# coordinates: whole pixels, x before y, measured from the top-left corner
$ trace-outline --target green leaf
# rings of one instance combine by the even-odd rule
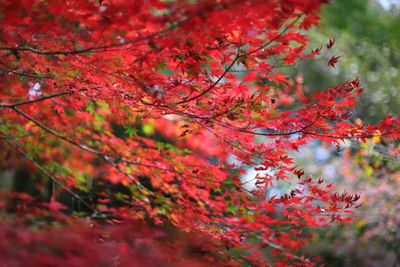
[[[93,101],[89,101],[87,102],[86,111],[87,111],[91,114],[93,115],[95,112],[95,105]]]
[[[155,130],[154,126],[151,124],[145,124],[142,126],[142,130],[145,135],[150,135],[154,134]]]
[[[157,68],[158,72],[159,72],[169,77],[170,77],[174,74],[174,70],[171,69],[166,66],[168,65],[164,62],[161,62],[161,63],[157,65]]]
[[[138,130],[133,126],[127,126],[125,130],[125,134],[130,138],[138,135]]]

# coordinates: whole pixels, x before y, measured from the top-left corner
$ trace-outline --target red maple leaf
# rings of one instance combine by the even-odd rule
[[[335,64],[338,63],[341,56],[333,56],[329,59],[328,64],[328,66],[334,67],[335,69]]]
[[[329,41],[326,46],[327,46],[328,49],[331,49],[335,43],[335,37],[331,37]]]

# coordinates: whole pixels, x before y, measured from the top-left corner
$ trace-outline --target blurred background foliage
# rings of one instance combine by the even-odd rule
[[[354,222],[349,225],[338,225],[314,233],[314,240],[305,250],[312,255],[318,254],[325,266],[380,266],[400,266],[400,144],[387,145],[377,137],[359,145],[351,142],[330,146],[315,142],[303,148],[296,156],[299,164],[315,177],[325,177],[327,181],[335,181],[342,191],[359,192],[362,196],[362,205],[354,214]],[[332,0],[330,5],[325,6],[321,14],[321,27],[313,29],[311,36],[311,47],[315,48],[324,47],[330,38],[334,37],[336,41],[335,46],[327,52],[322,51],[322,60],[302,60],[295,71],[303,75],[304,83],[309,93],[328,87],[332,87],[341,82],[359,77],[366,92],[360,100],[359,108],[352,117],[360,123],[376,123],[388,113],[400,116],[400,0]],[[333,55],[341,56],[340,61],[335,68],[327,66],[327,60]]]
[[[399,91],[400,85],[399,73],[400,61],[400,23],[399,0],[393,1],[391,6],[389,0],[332,0],[330,5],[326,5],[320,14],[322,27],[313,29],[311,36],[311,45],[315,48],[325,45],[329,38],[334,37],[336,42],[332,50],[335,55],[341,56],[340,61],[336,68],[328,67],[326,61],[322,60],[312,62],[305,60],[299,64],[299,69],[304,75],[304,83],[312,90],[335,86],[336,84],[359,76],[367,92],[361,100],[361,104],[357,115],[370,122],[376,122],[388,113],[399,113],[400,95]],[[387,9],[383,8],[383,4]]]

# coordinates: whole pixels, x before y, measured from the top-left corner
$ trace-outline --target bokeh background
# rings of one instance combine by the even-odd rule
[[[361,201],[362,205],[354,214],[354,223],[347,225],[337,225],[314,234],[313,242],[305,250],[313,255],[319,255],[326,266],[400,266],[400,153],[399,144],[386,144],[377,137],[362,144],[347,142],[334,146],[328,146],[315,142],[304,148],[296,156],[299,162],[312,176],[320,176],[336,182],[342,191],[359,192],[362,196]],[[311,46],[315,48],[325,44],[333,36],[336,40],[333,53],[340,56],[341,62],[334,68],[328,67],[325,60],[309,61],[302,61],[294,73],[300,73],[309,92],[332,86],[338,83],[357,77],[361,80],[366,93],[360,100],[360,106],[351,118],[358,123],[376,123],[388,113],[400,115],[400,0],[333,0],[321,13],[321,27],[313,29],[311,36]]]

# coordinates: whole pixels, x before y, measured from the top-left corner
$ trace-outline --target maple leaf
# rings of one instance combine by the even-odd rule
[[[335,64],[338,63],[341,56],[333,56],[329,59],[328,64],[328,65],[335,68]]]
[[[321,45],[321,47],[312,49],[311,54],[314,55],[319,55],[321,51],[322,47]]]
[[[334,46],[335,42],[335,37],[334,37],[330,38],[330,39],[326,46],[329,50],[330,49]]]
[[[49,203],[45,203],[44,206],[48,208],[51,212],[55,212],[56,213],[62,210],[68,209],[67,208],[67,207],[61,203],[56,200],[54,196],[53,195],[50,199]]]
[[[298,169],[294,171],[294,175],[295,173],[298,178],[299,180],[304,174],[304,170],[302,169]]]

